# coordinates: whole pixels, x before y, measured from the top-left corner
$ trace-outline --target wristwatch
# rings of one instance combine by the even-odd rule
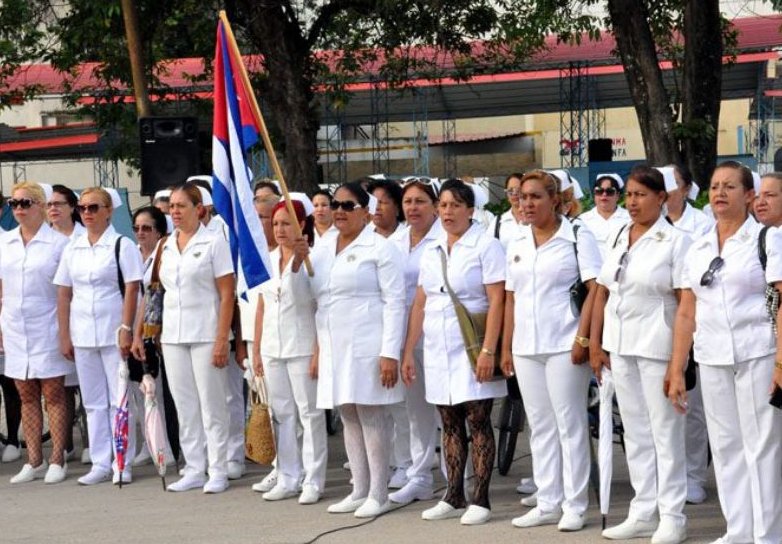
[[[576,335],[574,341],[575,343],[584,348],[588,348],[589,346],[589,338],[581,336]]]

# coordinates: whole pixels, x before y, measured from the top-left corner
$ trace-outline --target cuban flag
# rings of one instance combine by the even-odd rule
[[[213,199],[215,208],[226,224],[237,280],[237,292],[246,300],[246,291],[270,279],[271,269],[267,243],[261,224],[253,203],[252,175],[247,165],[247,151],[259,141],[260,129],[251,110],[251,89],[245,87],[241,76],[243,68],[242,60],[230,47],[223,21],[218,21],[214,67],[215,78],[214,87],[213,148],[212,154],[213,172]]]

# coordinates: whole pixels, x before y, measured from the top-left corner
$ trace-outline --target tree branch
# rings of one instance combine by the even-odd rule
[[[353,9],[364,15],[368,15],[372,14],[377,6],[376,0],[332,0],[331,2],[321,7],[321,8],[307,35],[306,42],[309,47],[312,48],[321,35],[325,28],[327,28],[338,14],[349,9]]]

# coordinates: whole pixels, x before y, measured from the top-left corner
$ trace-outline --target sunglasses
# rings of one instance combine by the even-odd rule
[[[618,267],[614,275],[614,282],[618,281],[621,274],[627,263],[629,256],[629,251],[625,251],[621,256],[619,260]]]
[[[95,203],[87,205],[77,205],[77,209],[81,214],[89,212],[89,213],[93,214],[97,213],[100,208],[108,207],[109,206],[102,205]]]
[[[715,277],[715,273],[724,265],[724,260],[719,255],[713,259],[709,265],[708,269],[703,275],[700,281],[700,286],[710,286],[713,282]]]
[[[332,200],[330,204],[330,209],[335,211],[341,208],[342,210],[347,212],[351,212],[357,209],[364,208],[359,204],[352,201],[342,201]]]
[[[46,203],[46,207],[49,209],[54,208],[60,209],[58,208],[64,207],[68,205],[68,203],[64,201],[51,201]]]
[[[614,187],[602,188],[603,187],[598,187],[594,189],[594,193],[597,197],[598,196],[605,194],[607,196],[614,196],[619,193],[618,192]]]
[[[22,209],[28,209],[35,203],[33,200],[26,198],[20,199],[10,199],[7,201],[10,208],[13,209],[21,208]]]
[[[132,228],[133,232],[137,233],[140,232],[147,233],[151,233],[153,230],[155,228],[149,225],[133,225]]]

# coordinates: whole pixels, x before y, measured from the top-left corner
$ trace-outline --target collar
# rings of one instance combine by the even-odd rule
[[[740,228],[729,238],[725,242],[726,246],[728,242],[737,243],[748,245],[756,245],[759,231],[761,226],[750,213],[747,218]],[[717,222],[708,230],[706,235],[697,240],[694,244],[697,248],[703,248],[711,246],[716,249],[718,245]]]
[[[579,219],[575,219],[571,222],[567,217],[561,215],[559,216],[560,222],[560,226],[552,238],[552,240],[556,238],[560,238],[564,239],[570,243],[576,243],[576,236],[574,230],[575,223],[579,222],[579,229],[584,227],[583,221]]]
[[[202,243],[209,243],[212,235],[203,224],[199,220],[199,227],[190,240],[185,248],[183,248],[183,252],[189,248]],[[164,248],[169,248],[178,251],[177,240],[178,233],[180,232],[177,227],[168,237],[164,245]]]
[[[86,228],[82,235],[78,237],[74,243],[74,247],[83,247],[85,248],[101,246],[113,246],[115,238],[118,236],[112,224],[109,225],[95,244],[91,245],[88,239],[88,233]]]
[[[650,239],[658,242],[671,241],[672,239],[672,231],[675,227],[669,223],[664,215],[660,214],[660,215],[654,225],[650,228],[636,241],[636,246],[641,240]],[[629,229],[625,229],[625,233],[623,233],[623,239],[629,237]]]
[[[468,247],[475,247],[484,232],[484,230],[481,224],[474,221],[465,233],[454,243],[454,247],[462,245]],[[446,231],[442,230],[438,238],[438,243],[433,247],[441,247],[447,254],[448,239],[448,235]]]
[[[51,243],[54,239],[53,233],[54,235],[55,233],[51,227],[44,221],[38,230],[35,235],[29,242],[34,242]],[[9,241],[13,243],[16,242],[23,243],[21,232],[21,227],[18,226],[9,232],[10,237]]]

